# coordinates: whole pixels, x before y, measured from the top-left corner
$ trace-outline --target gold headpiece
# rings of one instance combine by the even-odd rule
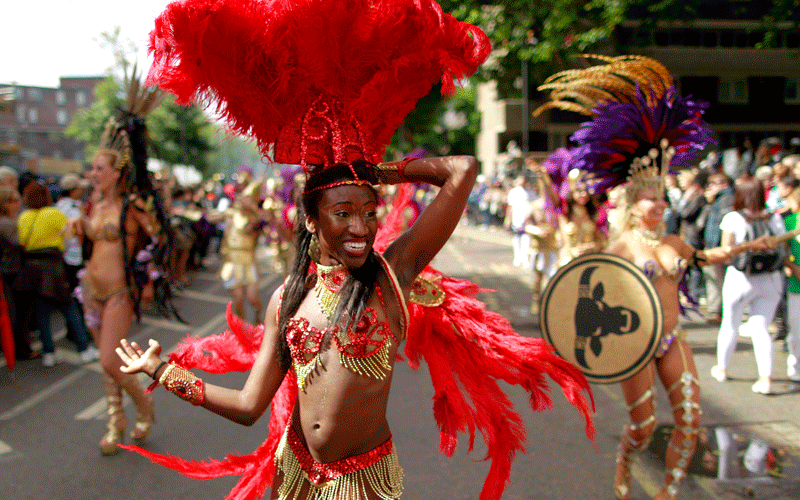
[[[662,194],[665,192],[665,178],[669,171],[670,162],[675,153],[675,148],[669,145],[668,139],[662,139],[659,144],[660,150],[654,148],[650,150],[646,156],[635,158],[630,166],[628,180],[637,190],[653,189]]]

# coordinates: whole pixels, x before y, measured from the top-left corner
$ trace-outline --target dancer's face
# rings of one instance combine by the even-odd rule
[[[363,266],[372,248],[378,227],[377,206],[377,199],[374,191],[366,186],[345,185],[324,190],[319,203],[317,220],[307,218],[307,229],[318,236],[320,247],[320,263],[324,265],[334,265],[340,263],[352,269]]]
[[[106,192],[115,188],[121,172],[115,168],[113,164],[114,156],[107,154],[101,153],[96,155],[91,167],[89,176],[95,188],[101,192]]]
[[[573,192],[573,198],[578,205],[584,206],[587,204],[590,198],[588,191],[580,189]]]
[[[634,207],[634,212],[637,216],[638,222],[643,226],[649,229],[653,229],[662,223],[664,212],[667,208],[667,204],[661,192],[656,189],[644,189],[638,195]]]

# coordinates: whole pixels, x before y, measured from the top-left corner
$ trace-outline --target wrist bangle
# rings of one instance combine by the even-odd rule
[[[204,401],[204,384],[202,380],[184,368],[180,366],[170,363],[167,368],[159,379],[159,381],[168,391],[189,402],[196,406],[202,405]]]
[[[398,184],[408,182],[408,180],[404,174],[404,170],[407,164],[414,160],[414,158],[406,158],[399,162],[388,162],[375,165],[374,170],[379,183],[384,184]]]
[[[156,380],[156,376],[159,369],[169,363],[166,361],[162,361],[153,372],[151,376],[151,377],[154,381]]]

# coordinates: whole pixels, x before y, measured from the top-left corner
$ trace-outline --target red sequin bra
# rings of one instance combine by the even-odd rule
[[[300,391],[305,389],[308,375],[317,365],[322,345],[326,332],[330,332],[339,352],[340,363],[352,372],[379,380],[384,380],[392,368],[389,357],[390,339],[396,345],[400,343],[385,321],[378,321],[376,309],[367,306],[362,316],[356,324],[345,329],[340,326],[334,326],[321,329],[311,326],[306,318],[292,318],[287,323],[287,339]],[[330,267],[317,264],[317,281],[315,288],[318,303],[329,319],[338,302],[338,292],[348,271],[342,266]],[[375,286],[382,308],[386,310],[380,286]]]

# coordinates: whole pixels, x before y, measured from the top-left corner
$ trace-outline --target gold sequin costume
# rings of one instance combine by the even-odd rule
[[[226,220],[226,225],[222,243],[221,253],[223,258],[223,262],[220,271],[220,275],[227,288],[234,288],[256,283],[258,279],[258,267],[256,259],[256,249],[259,233],[248,230],[248,226],[257,218],[257,214],[238,208],[229,208]]]
[[[585,244],[595,243],[597,247],[594,251],[599,251],[603,245],[603,241],[598,241],[598,229],[596,224],[587,216],[581,216],[578,211],[582,209],[585,213],[585,208],[576,206],[574,210],[577,212],[573,215],[574,220],[562,221],[560,225],[561,247],[559,254],[559,265],[564,265],[574,258],[579,256],[587,252],[582,252],[581,247]]]
[[[259,275],[259,271],[256,256],[256,250],[260,233],[252,224],[262,220],[259,213],[244,206],[238,199],[226,212],[226,224],[221,247],[221,253],[223,260],[220,272],[220,276],[224,283],[226,288],[230,289],[257,283]],[[259,194],[263,181],[253,181],[238,195],[243,198],[255,197]]]

